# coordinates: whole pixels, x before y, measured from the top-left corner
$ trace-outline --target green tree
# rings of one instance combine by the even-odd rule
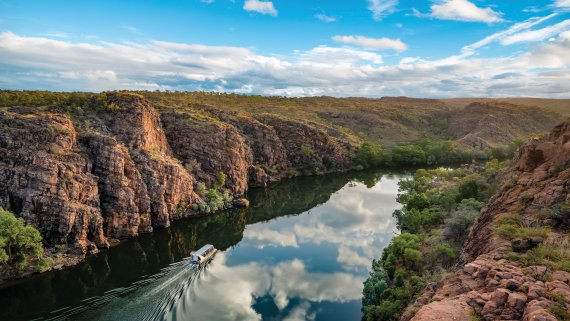
[[[359,149],[354,156],[355,163],[365,168],[376,167],[380,166],[385,165],[390,162],[390,156],[389,152],[384,149],[380,144],[368,141],[364,141],[361,145]]]
[[[392,160],[395,164],[408,165],[418,165],[427,163],[427,156],[425,151],[420,146],[413,144],[403,144],[395,147],[392,153]]]
[[[21,267],[25,266],[29,258],[40,258],[43,253],[42,238],[38,230],[31,226],[26,224],[22,218],[17,218],[10,212],[0,208],[0,264],[17,264]]]

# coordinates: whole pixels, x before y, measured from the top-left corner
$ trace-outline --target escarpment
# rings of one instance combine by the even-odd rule
[[[196,192],[196,186],[203,182],[209,189],[217,185],[220,173],[225,173],[225,188],[235,195],[243,195],[250,186],[265,186],[268,182],[280,179],[290,170],[308,173],[343,170],[351,167],[349,154],[353,147],[345,144],[322,128],[299,122],[282,122],[271,116],[264,116],[263,121],[251,117],[202,108],[157,110],[141,95],[121,92],[112,92],[97,96],[81,106],[54,105],[40,108],[16,107],[5,109],[0,112],[1,131],[0,136],[0,205],[37,227],[44,237],[45,246],[53,253],[65,252],[72,257],[79,258],[109,246],[110,241],[150,232],[155,228],[168,227],[174,219],[201,214],[194,205],[205,202]],[[70,264],[78,261],[75,259],[65,263]]]
[[[77,147],[77,133],[72,121],[66,116],[47,113],[38,115],[20,114],[4,111],[0,115],[1,132],[0,130],[0,205],[14,212],[39,229],[48,245],[67,244],[70,252],[81,254],[96,252],[98,247],[108,247],[108,243],[103,231],[104,219],[101,213],[97,177],[88,171],[87,162]]]
[[[252,164],[251,153],[243,138],[233,126],[202,114],[187,112],[175,111],[162,114],[169,142],[172,145],[177,158],[201,180],[213,185],[216,179],[217,174],[221,172],[227,175],[226,185],[235,195],[241,195],[248,189],[248,169]]]
[[[287,162],[290,167],[305,173],[316,173],[339,170],[349,167],[351,163],[350,153],[356,150],[356,146],[351,144],[350,141],[343,141],[331,135],[317,125],[308,123],[290,120],[284,118],[280,116],[269,114],[262,114],[257,117],[258,120],[274,128],[278,136],[286,147]],[[333,135],[343,135],[336,130],[331,129]]]
[[[435,320],[437,315],[440,320],[469,320],[475,316],[482,320],[556,320],[564,317],[570,309],[570,260],[568,256],[570,217],[570,120],[554,128],[549,136],[539,139],[533,139],[521,148],[519,156],[507,171],[498,190],[481,213],[472,230],[460,256],[460,268],[456,273],[439,284],[429,286],[414,306],[418,311],[412,319],[416,321]],[[409,319],[409,314],[403,318]]]

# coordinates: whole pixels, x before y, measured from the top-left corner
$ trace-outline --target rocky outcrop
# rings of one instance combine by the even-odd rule
[[[448,317],[440,320],[468,320],[471,315],[479,315],[484,320],[522,320],[526,321],[543,320],[557,320],[552,312],[553,307],[564,310],[570,309],[570,273],[562,271],[554,271],[547,266],[538,264],[525,267],[518,263],[505,260],[505,254],[513,250],[521,252],[526,251],[542,242],[557,244],[568,230],[570,195],[570,120],[556,127],[548,137],[532,140],[521,148],[519,156],[507,172],[499,189],[482,211],[472,230],[460,256],[460,267],[457,273],[435,288],[428,288],[415,305],[419,310],[412,319],[416,321],[433,320],[428,317],[434,311],[449,311]],[[518,216],[527,226],[538,227],[547,227],[553,230],[546,241],[536,237],[518,238],[512,241],[501,238],[495,231],[498,221],[505,216]]]
[[[334,136],[340,136],[343,134],[336,130],[330,129],[333,133],[329,133],[320,126],[313,123],[291,120],[275,115],[267,114],[257,116],[258,120],[274,128],[283,145],[286,147],[286,151],[288,166],[302,172],[317,173],[342,170],[351,167],[350,153],[357,148],[348,141],[344,141]]]
[[[3,111],[0,115],[0,177],[0,205],[22,217],[28,222],[38,227],[42,234],[47,245],[67,245],[72,252],[80,254],[97,252],[97,247],[107,247],[108,243],[104,235],[103,220],[100,208],[97,178],[87,170],[87,164],[76,145],[77,134],[74,125],[68,117],[53,114],[25,115]]]
[[[100,205],[105,221],[104,227],[105,233],[108,237],[119,238],[135,236],[139,233],[152,232],[150,213],[150,201],[147,188],[127,148],[112,137],[101,135],[94,135],[86,138],[90,158],[93,162],[92,173],[99,177],[98,181],[100,194]]]
[[[225,112],[210,106],[193,104],[192,109],[202,112],[207,115],[218,120],[231,125],[237,129],[247,145],[249,149],[248,161],[250,157],[252,162],[248,170],[249,178],[248,187],[264,187],[271,181],[277,181],[284,175],[287,169],[287,160],[285,147],[273,127],[264,124],[254,118],[229,112]]]
[[[142,97],[134,94],[116,93],[107,94],[110,111],[97,115],[102,119],[110,133],[115,136],[118,141],[127,146],[134,162],[145,184],[150,202],[151,222],[154,227],[168,227],[172,219],[176,217],[184,216],[184,210],[193,203],[197,202],[198,198],[193,192],[194,179],[180,164],[178,160],[174,158],[163,129],[160,117],[157,111]]]
[[[168,139],[172,146],[176,156],[197,176],[198,180],[207,182],[211,186],[215,184],[217,174],[221,172],[227,175],[225,186],[237,195],[244,194],[248,187],[248,171],[252,163],[251,151],[243,138],[233,126],[210,117],[199,113],[176,111],[162,114]]]

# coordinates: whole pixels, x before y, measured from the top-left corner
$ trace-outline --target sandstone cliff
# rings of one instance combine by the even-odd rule
[[[472,320],[476,318],[484,320],[556,320],[567,315],[570,305],[570,273],[563,271],[570,267],[568,237],[570,223],[570,125],[568,121],[556,127],[550,135],[541,139],[534,139],[521,148],[519,157],[507,172],[499,189],[482,211],[469,236],[460,258],[461,267],[457,273],[440,284],[429,286],[415,305],[421,307],[412,319],[416,321],[433,320]],[[515,220],[521,225],[504,225]],[[504,227],[503,234],[498,230]]]
[[[187,216],[202,214],[191,205],[204,202],[195,190],[198,183],[205,183],[208,188],[214,186],[219,172],[226,174],[225,188],[235,195],[244,195],[250,186],[265,186],[270,181],[279,180],[291,169],[315,173],[344,170],[352,166],[349,155],[356,143],[343,142],[336,131],[329,131],[315,124],[279,121],[275,116],[264,116],[265,122],[246,116],[223,112],[209,107],[196,105],[181,109],[156,109],[141,95],[122,92],[113,92],[93,97],[82,105],[56,105],[39,108],[11,107],[0,112],[0,205],[39,228],[51,253],[64,254],[71,265],[83,256],[109,246],[109,242],[150,232],[155,228],[168,227],[172,220]],[[301,149],[305,146],[312,152],[309,156]]]

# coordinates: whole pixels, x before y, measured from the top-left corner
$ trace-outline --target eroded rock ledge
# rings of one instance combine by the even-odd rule
[[[543,242],[555,244],[568,235],[570,211],[565,204],[570,204],[570,121],[556,127],[548,137],[532,140],[523,147],[518,158],[508,171],[497,193],[493,196],[475,224],[461,254],[459,271],[439,284],[431,284],[410,310],[418,310],[412,318],[409,310],[401,319],[415,321],[438,320],[495,320],[556,321],[554,308],[568,311],[570,307],[570,273],[554,269],[542,264],[524,266],[520,263],[508,260],[506,254],[515,250],[523,253]],[[531,227],[545,227],[551,230],[547,238],[521,238],[507,240],[496,233],[501,217],[515,216]]]

